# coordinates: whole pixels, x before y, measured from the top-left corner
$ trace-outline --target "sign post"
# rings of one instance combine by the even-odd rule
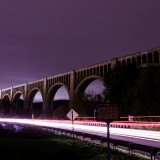
[[[110,136],[109,127],[111,122],[115,120],[116,120],[120,119],[118,117],[118,108],[116,104],[106,103],[108,104],[102,104],[98,105],[96,115],[96,120],[99,121],[105,121],[107,124],[107,148],[108,152],[107,156],[107,160],[110,160]]]
[[[72,120],[72,133],[74,139],[74,120],[78,115],[78,113],[76,112],[72,109],[68,112],[67,117]]]

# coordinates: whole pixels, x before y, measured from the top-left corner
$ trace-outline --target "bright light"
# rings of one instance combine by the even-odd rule
[[[110,127],[110,134],[112,135],[116,135],[126,137],[130,137],[139,139],[143,139],[151,141],[157,142],[160,142],[160,131],[142,130],[138,129],[120,128],[114,128]],[[24,124],[31,124],[41,126],[46,126],[56,128],[60,128],[65,129],[72,130],[72,121],[70,120],[39,120],[33,119],[35,120],[29,119],[14,119],[0,118],[0,122],[14,122]],[[76,121],[74,124],[74,129],[75,131],[88,132],[94,134],[98,134],[102,136],[106,137],[107,127],[101,126],[93,126],[77,124],[76,125]],[[159,143],[159,147],[160,145],[160,143]]]

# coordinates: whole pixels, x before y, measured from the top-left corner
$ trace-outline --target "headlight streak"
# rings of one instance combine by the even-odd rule
[[[44,120],[20,119],[14,119],[0,118],[0,122],[20,123],[23,124],[30,124],[40,126],[46,126],[56,128],[60,128],[65,129],[72,130],[72,127],[74,127],[75,132],[76,131],[87,132],[95,134],[99,134],[105,137],[105,136],[107,132],[107,127],[101,126],[92,126],[77,124],[73,124],[73,126],[72,125],[71,121],[66,121],[66,124],[64,121],[54,120]],[[138,129],[120,128],[114,128],[110,127],[110,134],[119,136],[135,138],[140,139],[153,141],[158,142],[160,142],[160,133],[159,131],[143,130]]]

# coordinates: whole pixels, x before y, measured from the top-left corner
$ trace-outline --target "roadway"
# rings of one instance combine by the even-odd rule
[[[69,120],[64,121],[56,120],[51,120],[25,119],[12,119],[0,118],[0,122],[8,122],[26,124],[31,124],[35,125],[48,127],[59,128],[70,130],[72,130],[76,131],[85,133],[89,133],[95,135],[99,135],[103,137],[106,137],[107,135],[107,127],[105,126],[95,126],[85,125],[73,123]],[[155,131],[138,129],[124,128],[120,128],[110,127],[110,138],[118,140],[122,140],[133,143],[145,145],[153,147],[160,148],[160,131]]]

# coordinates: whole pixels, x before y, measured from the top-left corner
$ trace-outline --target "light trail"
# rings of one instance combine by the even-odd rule
[[[72,122],[69,119],[69,121],[51,120],[46,120],[20,119],[14,119],[0,118],[0,122],[18,123],[23,124],[30,124],[39,126],[43,126],[56,128],[60,128],[70,130],[74,127],[74,130],[77,131],[89,133],[96,135],[98,134],[104,137],[106,137],[107,129],[107,127],[103,126],[93,126],[77,124],[73,124],[73,126],[72,127]],[[156,142],[156,147],[157,145],[160,149],[160,131],[142,130],[138,129],[120,128],[114,128],[110,127],[110,133],[111,135],[124,137],[137,139],[140,140],[147,141]]]

